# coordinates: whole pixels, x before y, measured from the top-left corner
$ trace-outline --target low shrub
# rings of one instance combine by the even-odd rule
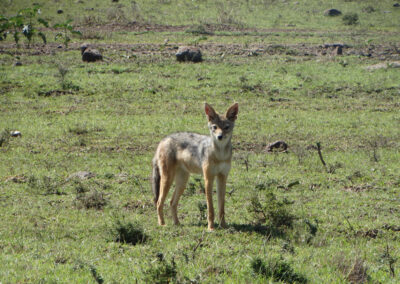
[[[288,263],[280,259],[271,259],[266,262],[260,258],[256,258],[251,261],[251,267],[254,274],[262,276],[267,279],[271,279],[274,281],[281,281],[285,283],[307,283],[307,279],[303,275],[296,272],[293,269]]]
[[[110,230],[111,238],[112,241],[117,242],[125,243],[133,245],[139,244],[143,243],[147,241],[149,237],[145,233],[142,227],[138,223],[134,223],[127,221],[123,219],[117,219],[114,224]]]
[[[347,13],[343,16],[342,20],[345,25],[354,25],[358,24],[358,22],[359,18],[357,13]]]

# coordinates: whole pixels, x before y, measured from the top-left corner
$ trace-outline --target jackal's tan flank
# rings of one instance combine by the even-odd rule
[[[172,134],[164,138],[159,144],[152,162],[153,163],[152,186],[155,197],[154,201],[157,207],[159,225],[165,225],[163,207],[166,197],[173,182],[175,180],[175,189],[171,201],[171,210],[173,219],[175,224],[179,224],[177,213],[177,208],[179,200],[186,186],[190,173],[198,173],[204,176],[208,213],[208,230],[214,230],[214,212],[212,196],[213,182],[216,177],[217,181],[217,188],[220,226],[226,227],[224,208],[227,177],[231,167],[232,149],[231,141],[232,133],[238,112],[238,104],[236,103],[229,108],[224,116],[217,114],[213,108],[206,103],[205,106],[205,112],[208,119],[208,125],[211,135],[208,136],[185,132]]]

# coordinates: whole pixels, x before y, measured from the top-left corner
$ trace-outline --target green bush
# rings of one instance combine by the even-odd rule
[[[145,283],[154,283],[158,284],[171,283],[175,283],[177,275],[176,264],[173,258],[170,262],[166,261],[163,255],[164,254],[159,253],[157,254],[158,260],[158,261],[151,266],[148,270],[144,272],[145,278]]]
[[[342,19],[344,24],[347,25],[354,25],[358,24],[358,14],[356,13],[346,13],[343,17]]]
[[[148,236],[144,232],[143,228],[137,223],[132,223],[124,220],[116,219],[114,226],[110,229],[111,237],[112,241],[117,242],[125,243],[134,245],[146,242],[148,240]]]
[[[294,217],[289,211],[286,203],[279,201],[271,189],[267,189],[258,194],[253,195],[251,199],[248,208],[248,212],[252,214],[255,219],[255,222],[259,224],[265,223],[267,225],[275,229],[290,228],[293,226]]]
[[[284,261],[279,259],[271,259],[266,263],[260,258],[256,258],[251,261],[251,267],[254,274],[262,276],[267,279],[271,279],[274,281],[281,281],[285,283],[307,283],[307,279],[303,275],[296,273],[290,265]]]

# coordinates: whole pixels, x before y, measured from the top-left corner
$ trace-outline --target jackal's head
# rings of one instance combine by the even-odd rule
[[[208,126],[210,130],[211,135],[215,141],[219,144],[224,144],[230,141],[235,122],[238,112],[238,103],[233,104],[226,112],[225,115],[219,115],[209,104],[205,103],[205,112],[207,116],[208,120]]]

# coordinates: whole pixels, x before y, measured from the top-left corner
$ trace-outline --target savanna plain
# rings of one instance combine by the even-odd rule
[[[302,1],[286,0],[197,0],[119,0],[35,1],[1,0],[0,85],[0,283],[400,283],[400,10],[395,1],[317,0]],[[181,226],[174,226],[169,211],[170,192],[165,207],[167,226],[159,227],[150,184],[151,161],[158,142],[169,133],[189,131],[208,135],[204,101],[221,113],[235,102],[239,102],[239,114],[234,131],[232,168],[228,179],[225,210],[228,227],[208,232],[203,179],[192,175],[178,208]],[[202,51],[203,61],[199,63],[176,62],[175,54],[179,46],[196,46]],[[83,63],[79,47],[86,42],[103,54],[103,61]],[[280,140],[288,144],[288,151],[267,151],[268,144]],[[341,16],[327,16],[323,13],[330,8],[341,10]]]

